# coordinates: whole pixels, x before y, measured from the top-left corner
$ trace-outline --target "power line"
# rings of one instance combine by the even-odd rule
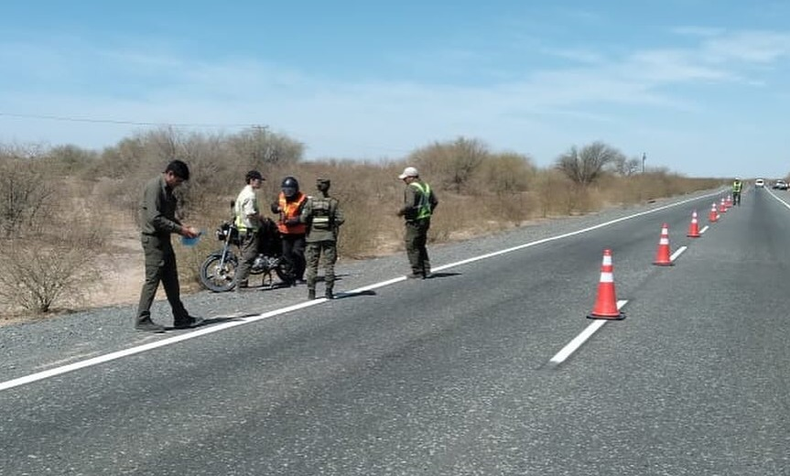
[[[151,126],[195,127],[210,127],[214,128],[221,127],[252,127],[257,124],[241,123],[181,123],[149,122],[143,122],[124,120],[101,119],[69,117],[65,116],[44,115],[22,114],[8,113],[0,112],[0,116],[16,118],[49,120],[67,122],[100,123],[122,125]]]

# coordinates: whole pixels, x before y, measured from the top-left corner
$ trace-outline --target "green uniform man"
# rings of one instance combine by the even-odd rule
[[[339,226],[344,223],[344,218],[337,199],[329,196],[330,180],[325,178],[318,178],[316,184],[320,195],[308,198],[299,220],[307,225],[306,238],[306,273],[308,292],[308,299],[316,299],[316,283],[319,264],[323,254],[323,260],[325,288],[325,298],[334,299],[333,289],[335,280],[334,266],[337,259],[337,243]]]
[[[135,324],[137,330],[160,333],[165,331],[164,327],[152,321],[150,309],[153,303],[160,282],[162,283],[174,317],[174,327],[180,329],[193,327],[201,323],[202,319],[190,316],[181,301],[176,258],[171,242],[171,234],[175,233],[188,238],[196,238],[201,233],[195,227],[183,225],[176,217],[177,199],[173,193],[174,189],[189,179],[189,170],[186,164],[178,159],[168,164],[163,174],[149,181],[144,188],[140,209],[140,217],[142,225],[141,240],[145,258],[145,279],[141,292]]]
[[[739,178],[735,178],[735,179],[732,185],[732,190],[733,200],[734,204],[739,206],[741,202],[741,196],[743,184]]]
[[[438,200],[428,184],[420,179],[418,170],[414,167],[406,167],[399,177],[406,185],[404,192],[404,203],[397,214],[405,218],[405,229],[404,240],[408,258],[411,268],[411,273],[407,277],[411,279],[418,278],[426,279],[431,276],[431,267],[427,249],[427,237],[432,214],[438,205]]]

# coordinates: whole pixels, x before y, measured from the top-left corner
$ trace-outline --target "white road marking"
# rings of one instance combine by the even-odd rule
[[[241,325],[247,324],[324,303],[327,299],[321,298],[285,307],[254,316],[248,316],[220,324],[214,324],[178,335],[142,345],[103,355],[89,359],[10,380],[0,383],[0,391],[9,389],[60,375],[77,370],[101,364],[169,345],[210,334]],[[439,271],[494,257],[546,243],[582,234],[621,222],[672,208],[713,195],[717,195],[721,192],[717,192],[703,196],[685,200],[613,220],[583,229],[543,239],[498,251],[478,256],[433,268],[433,271]],[[395,278],[365,286],[341,294],[355,294],[391,285],[406,280],[405,276]]]
[[[590,337],[606,323],[610,321],[606,319],[596,319],[581,333],[570,342],[550,360],[550,363],[557,365],[561,364],[585,343]],[[617,300],[617,306],[618,310],[624,306],[627,302],[627,300]]]

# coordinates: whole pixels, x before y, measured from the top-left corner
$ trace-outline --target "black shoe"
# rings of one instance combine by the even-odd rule
[[[423,277],[424,276],[420,273],[411,273],[406,276],[408,280],[409,279],[422,279]]]
[[[174,322],[174,329],[187,329],[196,327],[200,325],[204,322],[204,318],[189,316],[187,319]]]
[[[428,272],[422,276],[422,279],[429,279],[433,277],[433,273],[429,272]]]
[[[334,299],[334,295],[332,290],[330,289],[326,289],[325,294],[325,298],[329,300],[330,300]]]
[[[136,323],[135,328],[136,330],[140,331],[156,333],[165,333],[165,327],[155,323],[150,320],[146,320],[141,322]]]

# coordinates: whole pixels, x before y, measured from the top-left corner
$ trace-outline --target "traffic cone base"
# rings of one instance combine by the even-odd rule
[[[592,311],[586,318],[596,319],[621,320],[625,318],[625,314],[619,311],[615,294],[615,289],[613,277],[613,268],[611,255],[611,251],[607,249],[604,253],[596,301]]]
[[[626,318],[625,313],[621,312],[616,313],[618,314],[613,314],[605,316],[597,314],[592,313],[586,316],[588,319],[603,320],[622,320]]]

